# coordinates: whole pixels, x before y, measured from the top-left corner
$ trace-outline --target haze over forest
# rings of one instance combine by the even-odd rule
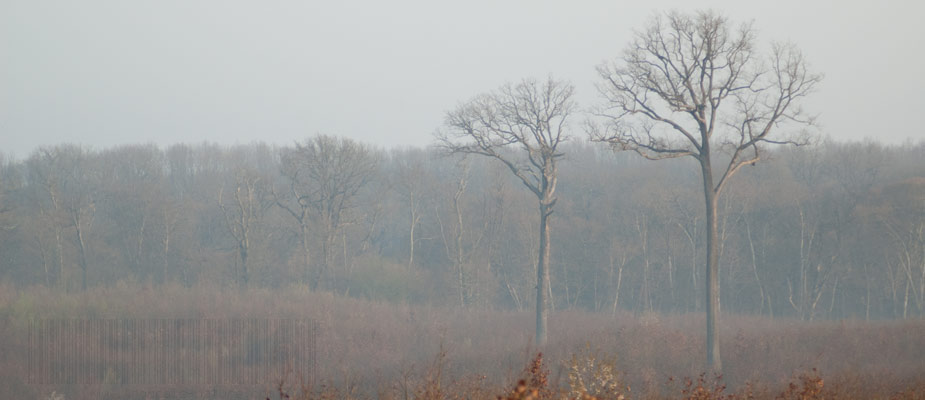
[[[0,234],[4,281],[80,290],[85,269],[87,287],[114,285],[119,281],[269,287],[296,283],[366,299],[522,310],[532,308],[537,244],[535,199],[500,164],[473,158],[446,157],[436,150],[408,149],[385,151],[335,137],[319,137],[310,140],[355,146],[357,157],[326,172],[332,176],[352,176],[353,181],[331,181],[324,184],[351,190],[335,204],[305,203],[305,248],[300,228],[301,209],[295,193],[303,189],[291,168],[306,151],[257,144],[233,147],[176,145],[163,150],[151,145],[123,146],[96,152],[68,145],[45,148],[23,162],[3,163],[3,230]],[[723,312],[799,318],[904,318],[925,313],[922,288],[922,202],[925,195],[925,145],[887,147],[871,142],[846,143],[828,142],[812,146],[778,149],[765,161],[744,170],[721,200],[721,283]],[[697,174],[688,159],[652,163],[630,153],[613,153],[603,145],[574,143],[563,148],[558,206],[553,219],[551,308],[560,309],[680,312],[703,310],[703,213]]]
[[[925,137],[920,126],[923,55],[909,51],[923,28],[909,19],[918,4],[846,5],[837,9],[802,3],[749,6],[716,1],[713,9],[663,11],[596,2],[570,6],[511,2],[493,6],[275,4],[262,9],[233,1],[215,9],[206,3],[164,2],[144,7],[98,1],[85,4],[6,2],[0,6],[0,54],[10,55],[0,69],[0,129],[0,348],[0,397],[127,398],[195,390],[198,397],[250,398],[273,382],[280,398],[386,397],[444,398],[623,398],[640,386],[639,396],[667,396],[660,378],[714,374],[716,380],[667,380],[668,391],[689,398],[724,398],[725,382],[743,398],[912,398],[924,391],[925,315]]]
[[[179,16],[167,17],[172,3],[147,10],[92,3],[81,9],[6,3],[12,20],[2,45],[17,56],[1,76],[13,91],[4,91],[3,126],[13,155],[3,164],[4,278],[15,282],[72,288],[111,284],[121,281],[278,285],[292,281],[353,296],[528,309],[537,247],[529,199],[501,164],[473,155],[463,160],[433,146],[454,125],[451,103],[440,101],[442,110],[414,106],[400,112],[387,109],[429,96],[420,80],[404,88],[399,82],[404,73],[466,88],[454,101],[460,108],[494,86],[470,87],[472,76],[489,83],[509,75],[522,48],[497,43],[473,60],[472,51],[453,52],[455,62],[492,67],[461,70],[424,63],[420,57],[400,58],[410,48],[439,59],[446,49],[397,39],[415,37],[407,28],[366,25],[398,35],[392,45],[351,41],[360,34],[347,29],[332,42],[320,42],[278,8],[247,15],[248,6],[234,3],[219,11],[230,17],[192,26],[206,9],[194,8]],[[814,52],[798,53],[809,71],[807,88],[782,121],[812,119],[815,124],[777,126],[774,137],[808,144],[798,148],[769,148],[769,156],[730,181],[729,194],[721,193],[720,260],[725,310],[805,318],[891,317],[922,313],[925,273],[919,266],[922,175],[920,125],[884,126],[875,134],[860,124],[833,131],[833,122],[868,115],[842,105],[836,114],[815,111],[847,100],[830,98],[846,64],[816,70],[835,56],[814,46],[814,34],[791,25],[784,37],[800,50],[805,41]],[[561,204],[554,218],[551,306],[594,310],[701,311],[697,262],[705,254],[704,219],[696,192],[698,172],[685,159],[654,165],[585,141],[597,137],[582,121],[596,118],[604,96],[583,94],[581,88],[601,87],[601,76],[574,83],[553,74],[567,57],[565,37],[552,40],[544,34],[524,43],[549,41],[559,49],[542,70],[566,89],[571,111],[562,149]],[[580,67],[590,72],[619,57],[625,40],[603,39],[618,23],[576,24],[574,34],[592,35],[574,51],[601,57]],[[302,96],[323,93],[341,111],[316,119],[321,127],[332,115],[345,124],[329,134],[310,134],[303,124],[318,113]],[[768,53],[780,32],[774,12],[751,23],[755,54]],[[349,63],[362,48],[360,66],[375,67],[373,74],[295,68],[306,63]],[[78,14],[54,29],[72,29],[70,37],[35,31],[30,17],[62,18],[66,9]],[[214,35],[239,30],[234,21],[259,24],[279,17],[278,31],[230,35],[227,42]],[[238,96],[238,84],[263,91],[267,104],[227,108]],[[397,274],[390,288],[379,275],[360,288],[352,276],[375,265]],[[472,29],[451,18],[440,34],[450,47]],[[383,112],[410,123],[399,132],[376,121]],[[896,72],[858,90],[896,88]],[[360,91],[331,92],[333,82],[368,82]],[[921,99],[888,95],[893,113]],[[150,28],[176,21],[178,32],[154,37]],[[837,29],[851,19],[818,19],[816,28]],[[112,13],[100,26],[91,26],[94,6]],[[523,12],[551,19],[555,6],[540,6]],[[521,41],[520,30],[508,27],[500,40]],[[189,113],[208,119],[221,115],[222,124],[199,124]],[[363,16],[368,12],[332,7],[333,14]],[[426,87],[447,96],[458,92],[432,83]],[[85,55],[60,64],[74,49],[87,49]],[[208,77],[211,89],[183,84]],[[905,125],[903,116],[868,119]],[[464,42],[482,50],[481,33]],[[514,83],[536,71],[533,66],[519,71]],[[642,32],[638,23],[619,28],[621,32]],[[338,39],[358,45],[330,50]],[[491,58],[500,46],[510,53],[507,58]],[[298,78],[260,67],[283,67]],[[901,87],[914,88],[922,80],[906,79]],[[195,91],[205,103],[186,104]],[[336,201],[319,197],[334,187]],[[263,50],[245,60],[242,49]],[[295,52],[294,37],[308,38]],[[851,5],[843,12],[860,13],[861,6]],[[390,98],[382,97],[383,83],[390,87]],[[569,12],[588,13],[587,3]],[[312,6],[299,12],[324,13]],[[116,22],[125,35],[112,34]],[[735,6],[722,15],[744,12]],[[398,73],[399,64],[416,68]],[[284,88],[292,97],[274,95]]]
[[[791,41],[804,51],[813,69],[827,76],[805,106],[818,116],[822,134],[837,140],[873,139],[889,145],[923,137],[918,110],[925,109],[925,80],[918,75],[925,67],[925,56],[915,50],[925,33],[917,18],[925,12],[925,4],[911,0],[831,3],[790,0],[767,2],[661,0],[635,3],[596,0],[564,3],[551,1],[482,1],[440,5],[425,1],[325,3],[283,2],[267,5],[243,1],[204,2],[166,1],[142,5],[107,0],[42,2],[11,0],[0,2],[0,88],[0,122],[3,151],[23,160],[38,146],[77,142],[98,149],[124,144],[170,144],[212,142],[229,145],[258,141],[287,146],[316,133],[343,136],[381,147],[428,145],[445,112],[476,93],[527,77],[553,76],[573,82],[583,108],[597,102],[595,65],[618,57],[635,30],[656,11],[716,9],[738,22],[754,21],[759,41],[765,47],[776,41]]]

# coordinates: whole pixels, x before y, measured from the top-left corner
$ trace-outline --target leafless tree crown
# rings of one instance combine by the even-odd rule
[[[437,139],[440,146],[448,152],[485,155],[500,160],[537,196],[543,197],[543,175],[549,176],[551,171],[544,171],[554,167],[555,161],[563,156],[559,149],[560,144],[568,139],[567,128],[568,117],[577,109],[573,100],[574,88],[570,83],[549,78],[544,82],[531,79],[526,79],[516,84],[508,84],[493,92],[480,95],[447,114],[445,125],[448,129],[437,132]],[[555,187],[554,182],[547,182],[551,187]]]
[[[591,139],[607,142],[621,150],[632,150],[647,158],[656,159],[690,156],[700,159],[713,148],[728,152],[732,158],[716,185],[717,191],[739,167],[758,162],[762,143],[801,143],[801,139],[776,139],[771,134],[775,127],[788,123],[811,124],[813,120],[799,107],[799,101],[813,90],[822,76],[808,72],[806,59],[793,44],[773,44],[766,57],[757,48],[755,33],[751,22],[735,26],[724,17],[710,10],[693,14],[672,12],[656,16],[646,28],[638,32],[619,60],[602,64],[597,69],[602,79],[598,88],[606,102],[594,112],[606,122],[591,125]]]
[[[290,191],[299,203],[314,208],[322,219],[335,219],[327,222],[337,227],[341,224],[342,211],[352,208],[351,200],[356,196],[358,192],[370,182],[378,165],[378,159],[372,150],[366,145],[347,139],[321,135],[297,144],[294,150],[282,154],[282,173],[290,179],[291,185]]]

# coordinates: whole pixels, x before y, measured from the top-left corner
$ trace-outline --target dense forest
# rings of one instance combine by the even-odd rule
[[[299,287],[369,300],[509,310],[529,310],[534,304],[538,241],[536,200],[499,161],[448,154],[438,148],[379,149],[344,138],[318,135],[284,148],[258,143],[228,147],[213,144],[139,145],[94,149],[68,144],[40,148],[23,160],[5,159],[0,168],[0,279],[20,286],[41,285],[60,291],[77,292],[93,287],[124,284],[244,287]],[[719,200],[721,305],[723,312],[809,320],[911,318],[925,316],[925,141],[889,147],[873,141],[848,143],[828,139],[811,145],[777,147],[761,162],[743,169]],[[559,202],[552,217],[550,307],[554,310],[617,311],[675,313],[703,311],[704,212],[699,173],[689,158],[652,163],[628,152],[615,152],[603,145],[575,140],[564,144],[559,173]]]

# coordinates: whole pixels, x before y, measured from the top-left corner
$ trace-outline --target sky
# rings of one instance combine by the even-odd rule
[[[524,0],[415,1],[205,0],[0,0],[0,151],[15,158],[25,158],[38,146],[72,142],[97,149],[126,144],[220,143],[243,144],[261,141],[284,146],[317,134],[345,136],[381,147],[428,146],[447,112],[473,96],[528,77],[566,79],[576,84],[578,102],[586,108],[597,102],[595,65],[618,57],[636,29],[641,29],[656,11],[714,9],[736,22],[753,21],[762,46],[777,41],[791,41],[803,51],[813,70],[826,76],[816,93],[804,103],[807,111],[818,115],[821,133],[839,141],[871,139],[889,144],[925,140],[925,23],[925,2],[912,0],[850,1],[783,0],[758,2],[735,0],[564,1]]]

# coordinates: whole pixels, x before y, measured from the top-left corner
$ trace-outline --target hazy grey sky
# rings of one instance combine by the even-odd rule
[[[871,138],[889,143],[925,139],[925,44],[925,3],[918,1],[679,1],[661,0],[637,1],[408,1],[75,0],[0,0],[0,151],[22,158],[39,145],[73,142],[100,148],[129,143],[217,142],[227,144],[263,141],[285,145],[317,133],[343,135],[382,146],[429,144],[446,111],[474,95],[529,76],[565,78],[576,84],[583,107],[596,101],[594,66],[617,55],[629,40],[633,29],[641,28],[655,11],[713,8],[738,21],[754,20],[762,43],[790,40],[801,48],[815,70],[827,76],[806,107],[819,115],[825,133],[839,139]]]

